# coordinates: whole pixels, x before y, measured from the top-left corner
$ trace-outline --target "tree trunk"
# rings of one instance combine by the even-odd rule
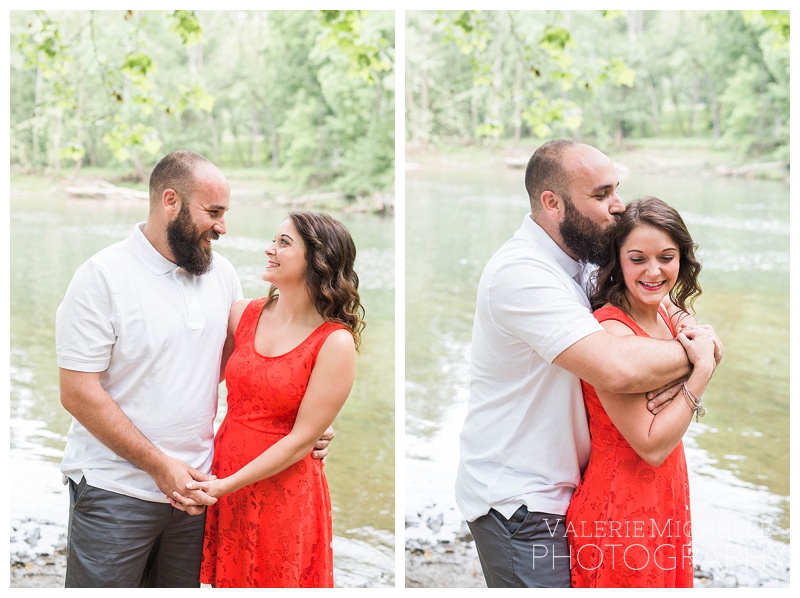
[[[274,170],[278,170],[280,167],[279,150],[279,137],[273,113],[269,106],[265,105],[265,108],[267,116],[267,120],[269,131],[270,149],[272,166]]]
[[[211,134],[212,151],[214,157],[213,161],[216,163],[220,163],[221,155],[221,151],[219,137],[219,132],[217,128],[215,119],[212,111],[209,113],[207,118]]]
[[[524,83],[525,65],[519,56],[516,62],[516,72],[514,88],[514,103],[513,124],[514,126],[513,141],[514,146],[518,145],[521,138],[522,124],[522,118],[521,116],[524,93],[523,89]]]
[[[661,136],[660,121],[660,104],[657,90],[651,75],[646,78],[646,87],[650,100],[652,120],[653,122],[654,132],[656,136]]]
[[[40,164],[40,126],[41,110],[43,87],[43,76],[41,68],[37,68],[36,72],[35,91],[31,137],[32,150],[31,155],[31,161],[34,166]],[[46,156],[43,162],[46,165]]]

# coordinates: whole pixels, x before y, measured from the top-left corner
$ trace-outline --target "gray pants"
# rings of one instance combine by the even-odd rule
[[[468,524],[474,539],[484,575],[488,587],[570,587],[570,560],[565,528],[565,516],[528,511],[523,504],[508,521],[498,512],[493,509],[487,514]]]
[[[205,515],[192,516],[165,503],[155,503],[126,496],[89,486],[84,478],[79,485],[69,481],[70,501],[67,556],[66,587],[200,587],[199,574],[202,552]]]

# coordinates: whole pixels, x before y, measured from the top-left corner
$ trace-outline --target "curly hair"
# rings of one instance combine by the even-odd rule
[[[305,244],[305,256],[308,266],[306,272],[306,285],[316,308],[326,321],[341,323],[346,326],[353,336],[357,351],[361,343],[361,333],[366,324],[363,318],[365,311],[361,304],[358,291],[359,279],[354,269],[356,250],[354,242],[347,228],[340,222],[326,214],[304,211],[295,211],[288,214]],[[274,285],[269,292],[270,301],[277,296],[278,290]]]
[[[664,231],[678,246],[680,253],[679,272],[677,280],[669,294],[672,301],[681,311],[689,313],[695,300],[702,292],[698,279],[701,265],[694,255],[697,245],[691,237],[681,217],[676,210],[658,198],[648,196],[634,200],[627,205],[624,213],[620,215],[615,226],[605,265],[600,264],[590,302],[594,311],[608,302],[628,313],[629,309],[624,278],[620,261],[620,250],[630,233],[638,226],[645,225]]]

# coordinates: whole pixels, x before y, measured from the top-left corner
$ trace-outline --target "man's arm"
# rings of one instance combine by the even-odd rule
[[[681,344],[676,340],[664,340],[633,336],[617,336],[606,331],[598,331],[574,343],[557,356],[553,363],[571,372],[596,388],[620,394],[643,393],[666,385],[690,373],[691,365]]]
[[[181,461],[165,454],[144,436],[125,414],[116,402],[105,392],[100,383],[100,373],[76,371],[60,368],[61,405],[93,435],[116,454],[145,471],[152,477],[165,496],[171,496],[174,491],[183,489],[190,480],[206,480],[210,477]],[[216,500],[208,495],[202,504],[214,504]]]

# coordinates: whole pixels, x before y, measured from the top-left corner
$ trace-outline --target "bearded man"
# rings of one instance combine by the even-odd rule
[[[229,208],[230,185],[218,168],[198,153],[181,149],[162,158],[151,173],[149,192],[150,202],[147,221],[136,225],[130,237],[97,253],[77,269],[56,315],[56,344],[62,406],[73,415],[61,468],[70,496],[66,587],[198,587],[205,515],[203,506],[175,509],[167,500],[193,480],[207,480],[211,465],[220,373],[231,305],[242,298],[242,288],[231,262],[212,251],[211,242],[226,232],[225,215]],[[325,457],[327,441],[320,442],[314,457]],[[212,505],[216,500],[206,495],[199,502]]]
[[[456,501],[472,532],[488,587],[570,587],[570,559],[563,520],[567,507],[589,457],[590,441],[580,380],[615,393],[641,393],[668,386],[661,393],[651,393],[650,409],[654,412],[679,391],[673,383],[689,372],[690,364],[680,343],[633,336],[616,336],[606,332],[591,314],[586,285],[591,264],[603,263],[609,248],[609,235],[617,215],[626,209],[617,193],[619,181],[612,160],[592,146],[568,140],[554,140],[538,148],[527,165],[525,182],[531,208],[517,233],[499,249],[486,266],[479,283],[471,347],[470,396],[460,442],[460,461],[456,481]]]

